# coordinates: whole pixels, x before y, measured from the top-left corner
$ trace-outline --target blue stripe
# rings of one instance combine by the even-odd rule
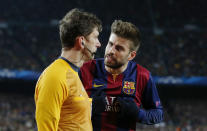
[[[132,61],[129,61],[128,66],[127,64],[127,69],[123,72],[124,78],[123,76],[122,87],[122,93],[123,97],[131,99],[131,98],[135,97],[136,89],[137,81],[136,83],[137,77],[137,64]],[[117,131],[128,131],[131,129],[129,128],[133,126],[130,124],[133,124],[128,121],[130,120],[123,119],[119,119],[117,123]],[[123,89],[124,85],[125,80],[126,81],[130,82],[134,82],[134,84],[135,90],[133,94],[128,94],[124,93]]]
[[[94,92],[98,90],[102,90],[106,88],[107,88],[107,78],[106,71],[104,65],[104,60],[102,59],[96,59],[96,66],[94,70],[96,70],[93,72],[96,72],[92,75],[94,75],[94,78],[92,83],[93,85],[92,84],[92,89],[91,96],[93,96]],[[102,123],[101,119],[102,121],[102,116],[103,115],[99,114],[95,116],[92,116],[93,131],[101,131],[101,127],[103,123]],[[94,83],[95,84],[100,86],[99,87],[94,87]],[[103,85],[104,86],[101,86],[99,85]]]
[[[135,96],[136,90],[137,80],[136,82],[137,78],[137,64],[135,62],[131,61],[129,61],[127,68],[123,73],[124,75],[122,83],[122,87],[124,87],[124,82],[126,81],[130,82],[134,82],[135,86],[134,84],[135,88],[135,92],[131,95]],[[126,94],[123,92],[123,88],[122,90],[122,94]]]
[[[100,58],[101,59],[97,59],[96,62],[96,66],[94,76],[93,83],[91,84],[95,85],[93,84],[100,85],[104,85],[99,87],[98,88],[93,86],[91,87],[94,88],[95,90],[98,89],[103,89],[107,88],[107,75],[104,65],[104,59]]]

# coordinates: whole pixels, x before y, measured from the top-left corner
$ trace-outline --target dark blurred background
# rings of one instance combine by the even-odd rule
[[[142,43],[135,61],[150,70],[156,81],[158,90],[165,110],[165,120],[160,124],[149,126],[137,124],[137,131],[207,131],[207,94],[207,17],[207,1],[203,0],[130,0],[113,0],[115,1],[103,0],[96,1],[90,0],[63,0],[59,1],[55,0],[9,0],[5,1],[1,0],[0,3],[0,131],[37,131],[34,116],[35,111],[34,98],[33,100],[35,84],[40,72],[60,55],[61,47],[59,38],[58,25],[59,20],[72,8],[79,8],[97,15],[103,21],[103,30],[100,36],[100,41],[102,46],[98,51],[96,58],[103,57],[105,48],[110,34],[110,25],[116,19],[120,19],[134,23],[140,29],[142,38]]]

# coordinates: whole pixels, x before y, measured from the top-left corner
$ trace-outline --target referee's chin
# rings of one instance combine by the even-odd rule
[[[91,56],[85,56],[83,59],[84,63],[94,59],[94,55],[89,55]]]

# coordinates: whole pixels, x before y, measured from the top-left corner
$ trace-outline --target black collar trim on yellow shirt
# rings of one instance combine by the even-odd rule
[[[60,57],[58,58],[62,59],[68,63],[72,68],[74,70],[77,72],[79,71],[79,68],[75,65],[65,58],[64,57]]]

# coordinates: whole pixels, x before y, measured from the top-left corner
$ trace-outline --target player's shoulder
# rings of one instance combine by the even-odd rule
[[[85,62],[81,68],[91,68],[89,69],[93,68],[94,69],[96,65],[97,64],[99,64],[103,63],[104,59],[102,58],[97,58],[99,59],[95,59]]]
[[[135,62],[132,63],[136,65],[137,73],[137,75],[144,77],[149,78],[150,74],[150,71],[146,68],[139,64]]]
[[[141,72],[146,73],[150,73],[150,71],[141,65],[137,64],[137,69]]]

